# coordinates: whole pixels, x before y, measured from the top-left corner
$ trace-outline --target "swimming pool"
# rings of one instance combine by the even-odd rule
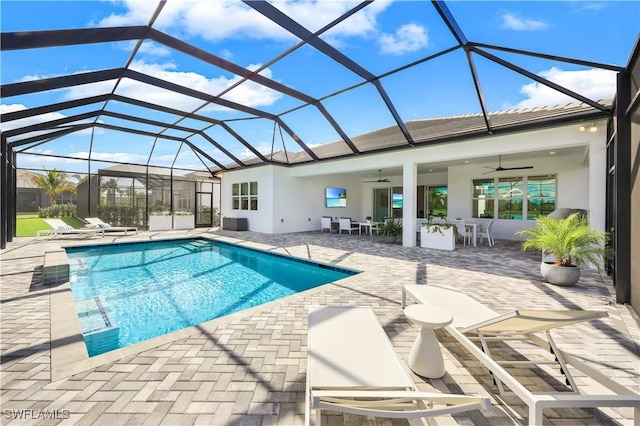
[[[70,284],[85,342],[90,357],[268,302],[356,274],[357,271],[205,239],[196,238],[135,243],[126,243],[66,248],[70,270]]]

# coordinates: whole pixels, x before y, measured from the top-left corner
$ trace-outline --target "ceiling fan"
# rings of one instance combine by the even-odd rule
[[[390,182],[390,180],[385,178],[383,179],[381,176],[381,169],[379,169],[379,178],[376,180],[363,181],[363,183],[375,183],[386,182]]]
[[[501,171],[512,170],[531,169],[534,167],[532,166],[510,167],[502,167],[501,164],[501,155],[498,156],[499,160],[499,164],[497,168],[490,167],[488,166],[483,166],[486,168],[494,169],[490,171],[483,174]]]

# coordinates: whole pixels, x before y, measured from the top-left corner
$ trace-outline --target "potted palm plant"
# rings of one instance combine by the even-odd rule
[[[535,249],[555,257],[555,261],[549,262],[541,261],[541,273],[546,281],[552,284],[563,286],[571,286],[577,283],[580,277],[580,271],[579,264],[587,265],[591,264],[601,273],[607,253],[605,245],[608,239],[608,235],[605,231],[596,230],[590,227],[585,216],[579,213],[574,213],[565,218],[541,217],[535,227],[518,231],[517,234],[524,236],[523,249]]]
[[[384,242],[391,243],[395,242],[398,236],[402,235],[402,223],[399,221],[392,218],[389,219],[379,227],[379,234]]]

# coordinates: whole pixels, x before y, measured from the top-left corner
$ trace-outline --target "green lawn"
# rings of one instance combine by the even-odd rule
[[[49,229],[52,228],[44,222],[43,218],[38,217],[38,214],[18,214],[16,222],[16,236],[18,237],[37,236],[37,231]],[[84,224],[76,218],[64,217],[66,218],[60,218],[67,224],[75,228],[83,228]]]

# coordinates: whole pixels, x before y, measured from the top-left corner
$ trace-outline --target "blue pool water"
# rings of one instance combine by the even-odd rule
[[[66,248],[70,266],[70,283],[85,341],[90,357],[255,306],[352,275],[358,272],[270,253],[202,239],[178,240]]]

